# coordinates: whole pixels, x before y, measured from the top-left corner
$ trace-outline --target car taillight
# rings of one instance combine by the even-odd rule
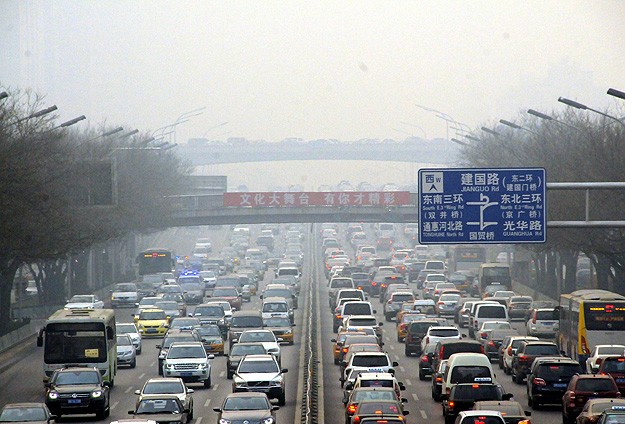
[[[377,286],[377,282],[371,282],[371,286],[373,287]]]
[[[436,377],[435,381],[438,382],[442,382],[442,377]]]
[[[403,331],[406,329],[407,325],[406,323],[403,323],[399,325],[399,329]]]
[[[444,305],[445,303],[441,301],[436,304],[440,305]]]
[[[455,402],[453,401],[449,401],[448,404],[448,408],[452,410],[453,410],[454,406],[455,406]]]
[[[512,356],[512,347],[509,347],[507,350],[507,354],[510,356]]]
[[[384,283],[381,283],[381,288],[385,288],[388,286]]]
[[[360,422],[360,417],[358,416],[352,418],[352,424],[359,424]]]
[[[429,362],[429,357],[428,355],[424,355],[421,357],[421,361],[424,362]]]
[[[546,386],[546,383],[544,379],[540,378],[534,378],[533,380],[533,384],[539,386]]]
[[[494,347],[495,347],[495,345],[494,341],[491,340],[488,344],[489,346]]]
[[[357,408],[357,405],[353,404],[350,404],[347,409],[347,411],[348,415],[352,415],[356,412]]]
[[[530,356],[525,355],[521,354],[523,355],[518,355],[518,360],[522,362],[526,362],[530,360],[531,359]]]
[[[485,332],[483,332],[479,335],[483,338],[485,338],[489,335]]]
[[[347,353],[348,352],[348,348],[344,348],[342,349],[343,353]]]
[[[334,317],[337,319],[342,319],[342,316],[339,314],[338,314]]]

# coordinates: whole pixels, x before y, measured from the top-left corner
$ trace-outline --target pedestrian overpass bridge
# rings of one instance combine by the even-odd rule
[[[274,223],[311,223],[334,222],[364,222],[368,223],[385,222],[400,223],[417,222],[418,214],[417,193],[409,193],[409,201],[401,205],[366,205],[360,206],[352,205],[318,206],[276,207],[224,206],[224,194],[211,194],[171,196],[166,199],[174,204],[175,212],[171,218],[170,227],[189,226],[245,224]]]

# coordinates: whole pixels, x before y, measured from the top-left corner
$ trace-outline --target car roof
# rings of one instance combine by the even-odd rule
[[[246,355],[244,359],[246,361],[263,361],[270,360],[275,361],[275,357],[271,354],[253,354],[251,355]]]
[[[154,377],[147,380],[146,383],[155,382],[179,382],[183,384],[184,384],[183,380],[181,378],[169,377]]]
[[[265,393],[259,392],[247,391],[249,392],[242,392],[230,393],[225,397],[227,398],[231,398],[236,397],[234,398],[245,397],[250,397],[267,398],[267,396]]]

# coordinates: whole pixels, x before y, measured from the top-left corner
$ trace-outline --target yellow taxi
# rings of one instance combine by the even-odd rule
[[[219,326],[211,324],[207,325],[203,325],[195,329],[202,341],[204,347],[207,354],[215,354],[224,355],[224,347],[225,343],[220,330]]]
[[[294,327],[289,318],[287,317],[276,317],[269,317],[263,319],[263,326],[272,331],[280,343],[287,343],[290,345],[294,345]]]
[[[169,318],[163,310],[154,308],[152,309],[145,309],[140,312],[139,315],[134,317],[134,321],[142,337],[163,337],[167,331],[169,326]]]
[[[338,333],[336,338],[331,340],[334,344],[333,352],[334,364],[339,366],[341,350],[347,336],[355,334],[367,334],[363,332],[346,331],[342,331]]]
[[[402,320],[398,320],[396,329],[397,333],[397,342],[404,342],[407,335],[408,327],[411,322],[426,318],[424,314],[416,313],[403,313],[401,319]]]

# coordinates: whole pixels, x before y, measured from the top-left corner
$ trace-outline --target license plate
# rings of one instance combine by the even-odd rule
[[[556,322],[544,322],[543,324],[547,326],[552,326],[556,324]]]
[[[625,383],[625,378],[617,378],[616,381],[616,383]]]
[[[68,404],[79,404],[81,403],[81,399],[68,399]]]
[[[189,377],[193,375],[191,372],[182,372],[181,375],[183,377]]]
[[[369,371],[372,372],[383,372],[383,369],[381,368],[369,368]]]
[[[157,330],[152,328],[148,328],[147,331],[147,333],[157,333]]]
[[[567,387],[567,384],[565,383],[557,383],[553,384],[553,387],[556,388],[563,388]]]

